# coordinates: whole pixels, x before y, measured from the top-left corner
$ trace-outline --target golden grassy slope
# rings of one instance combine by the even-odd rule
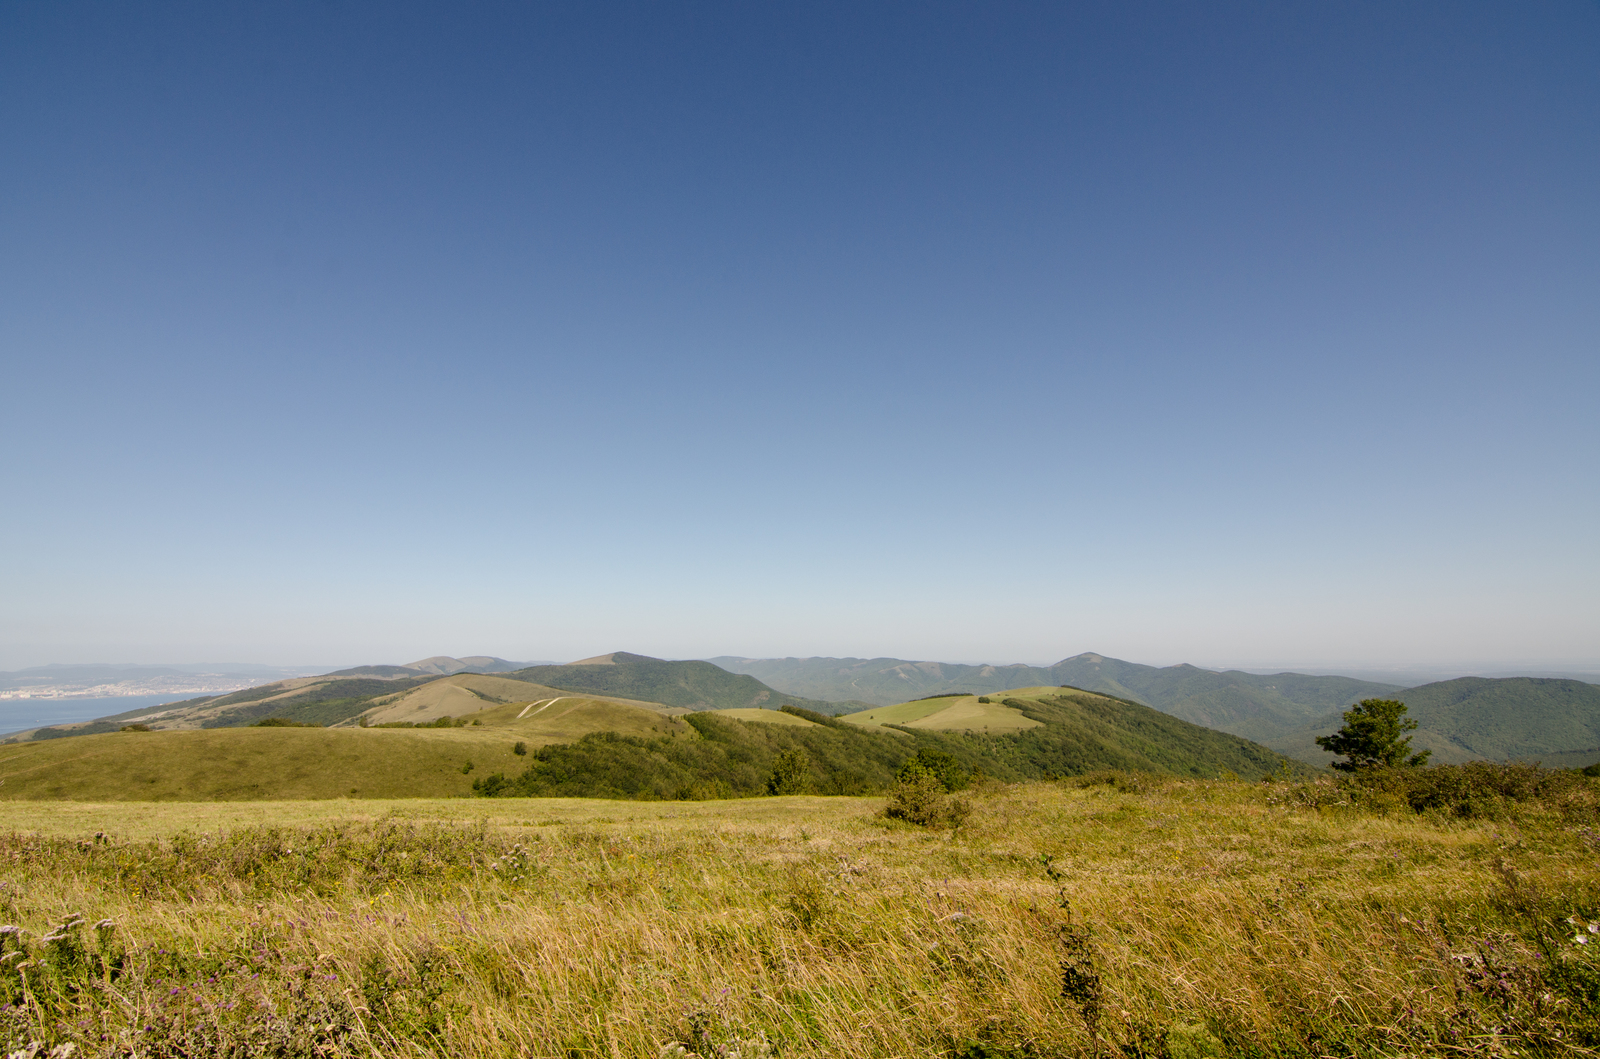
[[[764,799],[699,805],[607,803],[503,802],[409,803],[374,821],[370,802],[282,808],[301,826],[238,831],[239,806],[143,806],[125,831],[113,806],[75,807],[69,821],[28,806],[0,806],[0,818],[64,837],[0,836],[7,917],[39,939],[69,912],[112,919],[129,956],[114,993],[91,981],[78,999],[15,1005],[5,1026],[16,1040],[74,1041],[87,1054],[212,1054],[227,1044],[252,1055],[287,1033],[300,1053],[477,1059],[564,1055],[658,1059],[674,1041],[699,1054],[764,1055],[763,1039],[793,1059],[851,1056],[1453,1055],[1592,1056],[1596,1013],[1574,999],[1600,971],[1600,944],[1573,945],[1600,908],[1600,866],[1576,819],[1535,807],[1508,820],[1471,822],[1313,806],[1287,785],[1125,779],[1113,785],[1024,784],[976,791],[970,820],[957,831],[923,831],[875,818],[873,799]],[[89,839],[109,821],[110,845]]]
[[[724,833],[781,826],[824,825],[862,816],[882,806],[882,798],[800,796],[719,801],[618,801],[583,798],[505,798],[485,799],[435,798],[201,802],[62,802],[20,801],[0,802],[0,832],[17,831],[40,835],[79,838],[101,831],[129,841],[158,839],[184,831],[213,833],[233,828],[263,826],[309,828],[401,822],[422,825],[475,823],[504,836],[521,836],[529,828],[568,825],[635,824],[648,827],[710,826]]]
[[[473,716],[485,726],[540,745],[574,741],[591,732],[613,731],[619,734],[649,738],[675,734],[680,738],[698,738],[693,728],[673,715],[688,711],[654,710],[631,704],[627,701],[583,695],[564,694],[546,700],[493,707]]]
[[[524,702],[561,693],[545,686],[478,674],[458,674],[439,679],[398,694],[380,699],[363,715],[369,723],[413,722],[424,723],[446,716],[459,718],[493,706],[514,702]]]

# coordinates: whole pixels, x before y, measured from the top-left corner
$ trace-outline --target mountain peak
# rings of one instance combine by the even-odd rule
[[[653,662],[662,660],[651,656],[647,656],[621,651],[617,651],[568,663],[568,665],[611,665],[634,662]]]

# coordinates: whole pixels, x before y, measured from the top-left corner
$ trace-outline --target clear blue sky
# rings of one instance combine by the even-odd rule
[[[1600,659],[1600,3],[1054,4],[225,4],[9,3],[0,8],[0,668],[66,661],[394,662],[440,652],[565,659],[619,648],[666,656],[839,654],[1044,663],[1086,649],[1153,663],[1278,665]]]

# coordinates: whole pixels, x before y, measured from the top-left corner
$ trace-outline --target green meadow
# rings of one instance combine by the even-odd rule
[[[875,708],[847,715],[840,719],[863,726],[902,725],[909,728],[994,734],[1017,732],[1040,726],[1043,722],[1030,718],[1016,708],[1003,704],[1003,698],[1036,700],[1044,696],[1059,695],[1062,689],[1050,687],[1017,689],[1001,696],[953,695]]]

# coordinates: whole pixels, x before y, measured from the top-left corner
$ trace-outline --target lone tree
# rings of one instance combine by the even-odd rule
[[[1343,755],[1346,760],[1332,764],[1334,769],[1351,772],[1380,767],[1419,767],[1425,764],[1432,751],[1424,751],[1407,756],[1411,749],[1409,737],[1401,734],[1418,728],[1417,720],[1404,717],[1406,705],[1398,700],[1366,699],[1343,713],[1344,725],[1334,734],[1317,738],[1316,744],[1332,753]]]

